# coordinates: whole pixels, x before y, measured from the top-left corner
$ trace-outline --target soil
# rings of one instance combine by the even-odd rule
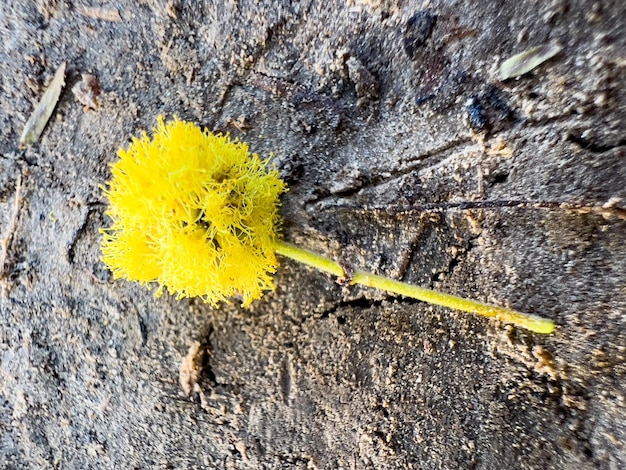
[[[9,0],[0,4],[0,279],[0,468],[230,468],[617,469],[626,467],[626,82],[626,4],[622,1],[390,1],[292,2],[149,0],[136,1]],[[284,238],[350,264],[418,284],[548,317],[558,325],[554,335],[538,335],[505,324],[366,289],[337,284],[331,277],[282,259],[274,290],[245,310],[237,300],[216,310],[200,301],[157,297],[140,285],[114,280],[99,260],[100,228],[109,225],[101,185],[110,178],[108,166],[133,135],[152,129],[158,116],[179,117],[244,140],[260,155],[271,155],[291,189],[283,198]],[[24,150],[17,146],[23,127],[61,63],[67,62],[66,84],[50,121],[37,142]],[[500,82],[499,64],[514,55],[543,44],[558,44],[562,51],[523,76]],[[468,209],[449,207],[458,201],[495,201],[490,208]],[[505,201],[527,201],[513,208]]]

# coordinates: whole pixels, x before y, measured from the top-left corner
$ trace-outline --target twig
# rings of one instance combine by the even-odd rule
[[[108,9],[96,7],[86,7],[82,6],[77,9],[78,13],[83,16],[88,17],[94,19],[107,21],[114,22],[119,22],[123,21],[123,20],[118,10],[114,9]]]
[[[8,272],[7,261],[16,229],[22,201],[21,194],[21,187],[22,179],[21,174],[19,174],[16,182],[15,193],[14,208],[7,227],[7,234],[0,242],[0,281],[4,281],[8,276]]]
[[[417,205],[397,206],[393,205],[385,206],[362,206],[351,204],[340,204],[323,208],[327,209],[346,209],[393,214],[398,214],[412,212],[442,212],[452,210],[488,209],[515,208],[545,210],[562,210],[581,213],[597,213],[606,218],[616,217],[622,219],[626,219],[626,209],[617,206],[615,200],[611,200],[602,206],[590,205],[582,203],[572,202],[550,201],[502,200],[488,200],[486,201],[467,201],[436,203],[429,203]]]

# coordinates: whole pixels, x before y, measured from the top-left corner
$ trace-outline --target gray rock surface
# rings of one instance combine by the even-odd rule
[[[10,0],[0,4],[0,240],[7,241],[0,267],[0,468],[453,468],[616,469],[626,467],[626,221],[618,208],[626,208],[626,8],[623,1],[385,2],[376,1],[292,2],[148,0],[87,2]],[[244,139],[262,156],[272,153],[291,190],[283,198],[284,238],[321,253],[407,281],[549,317],[558,324],[555,335],[540,336],[507,325],[357,287],[340,286],[329,277],[285,260],[276,275],[276,289],[244,311],[236,301],[217,310],[197,301],[157,298],[139,285],[113,281],[99,261],[100,228],[108,224],[100,185],[109,179],[108,165],[131,136],[152,128],[158,115],[177,116]],[[17,148],[23,126],[60,63],[67,61],[67,85],[40,141],[24,151]],[[611,203],[608,211],[508,207],[424,212],[420,205],[482,200],[579,203],[595,208]],[[553,42],[564,50],[523,77],[500,83],[498,65],[530,47]],[[83,73],[96,76],[102,90],[97,109],[86,109],[71,92]],[[187,398],[178,377],[187,352],[195,343],[199,356],[184,366],[200,375]]]

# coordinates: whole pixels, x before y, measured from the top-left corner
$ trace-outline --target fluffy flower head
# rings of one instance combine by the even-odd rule
[[[268,161],[249,153],[247,144],[199,128],[193,124],[175,119],[167,123],[160,117],[151,139],[146,133],[140,138],[134,138],[129,147],[118,152],[120,159],[111,165],[112,177],[104,191],[111,205],[107,213],[113,222],[110,228],[103,229],[102,260],[117,278],[158,285],[157,296],[166,288],[178,298],[199,296],[214,305],[235,295],[241,295],[245,306],[260,297],[264,290],[273,289],[272,276],[277,266],[274,244],[280,222],[278,207],[280,194],[287,189],[276,169],[268,169]]]

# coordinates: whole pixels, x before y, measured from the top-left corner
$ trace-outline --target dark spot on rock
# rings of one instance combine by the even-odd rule
[[[411,60],[417,60],[417,50],[423,46],[431,35],[437,20],[437,16],[432,13],[428,10],[421,10],[411,17],[406,23],[403,42],[405,52]]]
[[[496,174],[492,177],[490,182],[490,186],[493,186],[498,184],[502,184],[506,182],[508,178],[509,174],[507,173],[503,173],[499,174]]]
[[[467,114],[468,124],[471,129],[476,132],[498,132],[510,126],[517,118],[515,111],[508,104],[507,97],[503,91],[493,86],[489,86],[485,91],[478,95],[471,96],[465,105]]]
[[[429,94],[418,94],[415,98],[415,104],[418,106],[423,104],[435,97],[435,95],[431,93]]]
[[[508,104],[504,92],[495,86],[490,85],[480,98],[485,101],[490,108],[497,112],[499,120],[514,120],[516,117],[514,112]]]
[[[476,132],[480,132],[484,131],[489,130],[490,126],[489,122],[485,115],[484,109],[479,100],[477,96],[473,96],[467,101],[466,106],[467,115],[468,119],[468,123],[471,129]]]
[[[583,149],[596,153],[601,153],[626,145],[626,139],[621,139],[617,141],[609,142],[600,142],[584,137],[582,132],[569,132],[567,135],[567,140],[574,143]]]

